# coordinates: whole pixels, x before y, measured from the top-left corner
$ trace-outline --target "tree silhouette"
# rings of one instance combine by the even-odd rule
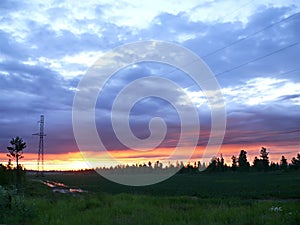
[[[18,137],[14,138],[13,137],[11,141],[10,142],[11,146],[8,146],[7,149],[8,150],[10,154],[7,154],[7,156],[11,159],[15,160],[16,162],[16,174],[17,172],[16,181],[16,186],[18,190],[19,182],[19,171],[20,167],[19,164],[19,160],[23,158],[23,148],[24,150],[27,146],[26,147],[26,142],[24,142],[22,138]]]
[[[231,158],[232,160],[232,170],[235,171],[236,171],[237,165],[237,157],[233,155]]]
[[[219,164],[218,162],[218,166],[222,172],[223,171],[225,170],[225,166],[224,161],[225,161],[222,154],[220,156]]]
[[[258,171],[262,171],[264,168],[262,160],[260,159],[256,156],[255,157],[255,158],[253,162],[253,168]]]
[[[245,171],[249,170],[250,165],[247,159],[247,152],[245,150],[241,150],[238,158],[238,166],[239,170],[244,171]]]
[[[280,170],[282,168],[277,161],[275,164],[275,162],[271,162],[269,168],[272,172],[273,171]]]
[[[280,161],[280,165],[281,169],[282,169],[286,170],[287,168],[288,163],[287,162],[287,158],[286,160],[285,156],[282,156]]]
[[[292,163],[292,167],[295,169],[299,169],[300,167],[300,152],[299,154],[298,152],[297,157],[293,157],[291,161]]]
[[[218,160],[216,157],[213,157],[210,162],[206,170],[209,171],[216,171],[217,170]]]
[[[260,151],[260,156],[262,161],[262,165],[264,170],[267,170],[269,166],[269,159],[268,154],[270,153],[266,151],[268,150],[264,147],[262,147]]]
[[[7,170],[12,170],[13,168],[12,161],[10,157],[8,160],[8,162],[6,166]]]

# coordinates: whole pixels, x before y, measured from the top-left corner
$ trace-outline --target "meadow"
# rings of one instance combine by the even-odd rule
[[[132,187],[116,184],[107,180],[93,172],[68,172],[46,173],[44,177],[36,177],[27,173],[27,181],[22,188],[22,199],[13,199],[12,209],[0,214],[0,224],[47,224],[51,225],[68,224],[88,225],[95,224],[265,224],[300,224],[300,175],[299,171],[288,172],[276,171],[277,172],[245,173],[226,172],[222,173],[178,174],[163,182],[154,185],[141,187]],[[72,188],[80,188],[88,192],[78,193],[54,193],[51,188],[43,184],[40,180],[48,180],[62,183]]]

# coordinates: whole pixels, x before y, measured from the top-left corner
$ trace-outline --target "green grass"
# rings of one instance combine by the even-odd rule
[[[211,174],[207,173],[190,175],[186,174],[176,175],[165,181],[154,185],[141,187],[133,187],[117,184],[109,181],[95,173],[75,174],[74,173],[64,174],[47,175],[46,179],[62,182],[70,186],[79,187],[94,193],[106,193],[113,194],[124,193],[148,195],[161,196],[181,196],[185,195],[192,196],[197,196],[202,198],[219,197],[236,197],[250,199],[264,199],[277,198],[281,199],[294,198],[300,198],[300,172],[289,172],[247,173],[229,173],[215,173]]]
[[[127,194],[107,195],[100,194],[92,196],[58,199],[51,201],[47,201],[43,199],[30,200],[36,205],[38,210],[35,218],[29,224],[44,224],[55,225],[72,224],[76,225],[93,224],[171,224],[257,224],[295,224],[299,224],[300,218],[300,204],[295,202],[267,202],[252,200],[230,199],[215,199],[217,198],[204,199],[194,198],[186,196],[182,197],[161,197],[138,195]],[[273,206],[281,207],[282,211],[276,212],[270,211]]]
[[[278,172],[276,173],[231,173],[184,175],[177,175],[159,184],[143,187],[131,187],[115,184],[95,174],[89,173],[56,174],[46,175],[45,179],[62,182],[72,187],[79,187],[90,192],[75,195],[67,194],[52,193],[51,188],[45,186],[33,176],[29,176],[27,184],[23,186],[24,202],[20,205],[27,210],[18,209],[22,216],[15,216],[12,212],[8,212],[5,217],[0,217],[0,224],[22,224],[35,225],[42,224],[57,225],[72,224],[76,225],[111,224],[205,224],[256,224],[260,225],[277,224],[300,224],[300,172],[285,173]]]

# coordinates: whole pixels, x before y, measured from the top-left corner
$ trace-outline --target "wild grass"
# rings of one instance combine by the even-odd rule
[[[105,194],[100,194],[83,197],[60,199],[50,202],[43,199],[30,199],[38,207],[37,215],[29,224],[44,224],[55,225],[72,224],[76,225],[95,224],[150,224],[233,224],[275,224],[299,224],[300,218],[300,204],[296,202],[282,202],[233,199],[230,198],[222,199],[215,198],[203,199],[186,196],[182,197],[160,197],[140,195],[124,194],[111,195]],[[283,209],[280,211],[271,211],[273,206]]]
[[[209,225],[214,224],[261,224],[265,225],[272,224],[300,224],[300,176],[299,172],[288,173],[278,172],[276,173],[233,173],[182,175],[177,175],[159,184],[143,187],[131,187],[115,184],[93,173],[67,173],[46,174],[45,179],[62,182],[72,187],[78,187],[88,191],[88,193],[74,194],[67,194],[53,193],[51,189],[43,184],[35,177],[29,175],[27,184],[22,188],[23,196],[20,204],[28,210],[22,215],[17,211],[6,210],[5,216],[0,216],[0,224],[21,224],[36,225],[40,224],[59,225],[72,224],[76,225],[109,224],[201,224]],[[14,203],[13,207],[21,211]]]

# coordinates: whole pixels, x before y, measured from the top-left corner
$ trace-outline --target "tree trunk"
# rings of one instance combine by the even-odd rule
[[[19,156],[20,155],[16,154],[16,162],[17,166],[16,171],[16,187],[18,193],[19,190],[19,167],[18,162]]]

